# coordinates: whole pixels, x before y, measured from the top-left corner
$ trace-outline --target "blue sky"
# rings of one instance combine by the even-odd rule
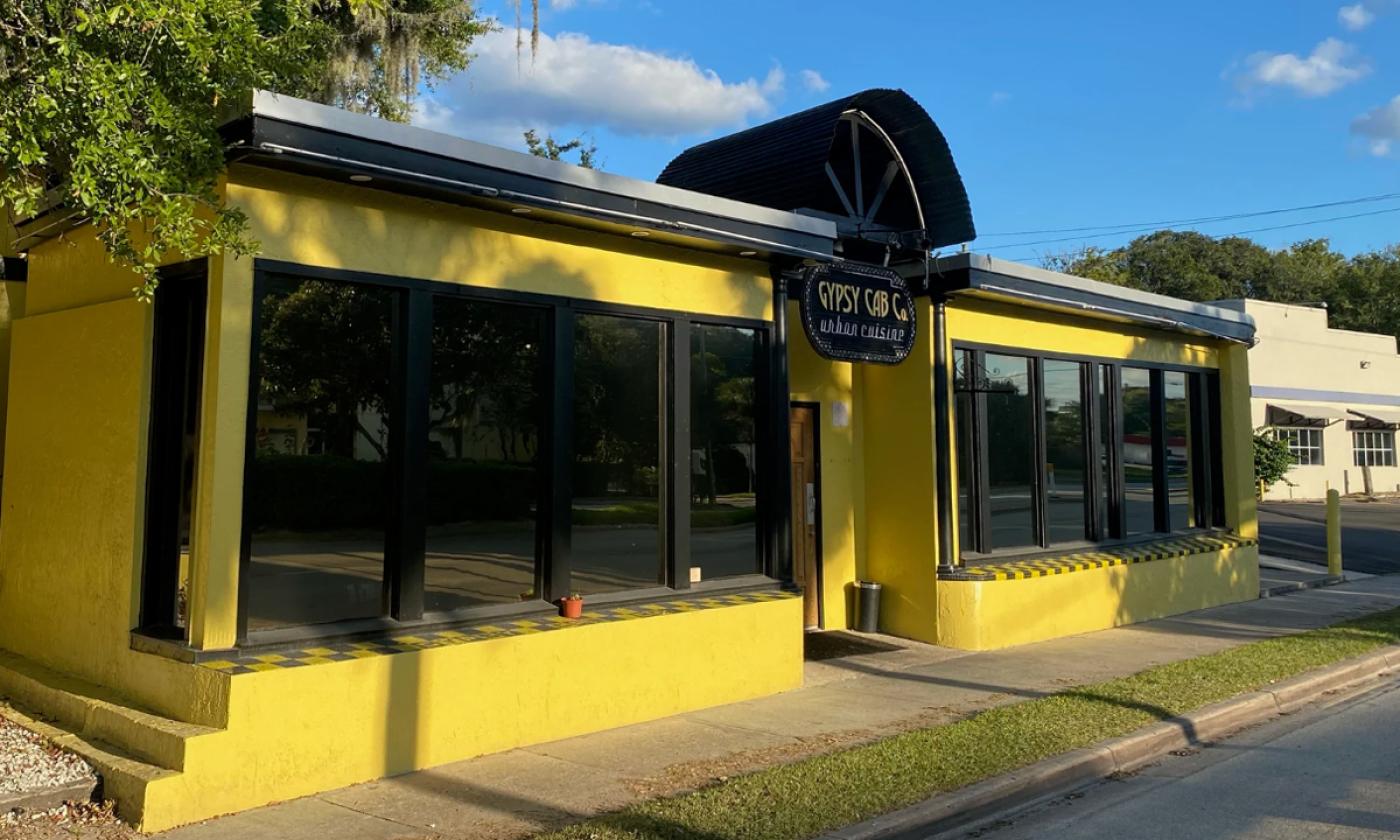
[[[651,180],[673,156],[690,145],[869,87],[903,87],[926,108],[947,136],[965,181],[979,232],[973,249],[1024,261],[1087,244],[1117,246],[1133,234],[1084,239],[1071,233],[1000,236],[994,234],[1215,216],[1340,201],[1400,191],[1400,0],[1243,0],[1163,3],[925,2],[542,0],[543,39],[537,59],[516,57],[511,3],[493,0],[479,7],[504,22],[507,30],[478,42],[474,66],[431,93],[416,121],[454,133],[518,148],[523,127],[546,129],[562,139],[586,131],[597,142],[605,170]],[[1347,254],[1400,242],[1400,211],[1248,235],[1274,248],[1305,238],[1326,237]],[[1203,225],[1198,229],[1216,235],[1400,207],[1396,199]]]

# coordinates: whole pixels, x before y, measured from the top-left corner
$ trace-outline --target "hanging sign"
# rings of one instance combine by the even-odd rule
[[[901,362],[912,352],[916,325],[912,298],[905,280],[894,271],[884,267],[853,263],[819,265],[805,270],[803,287],[799,300],[802,323],[807,336],[819,355],[832,360],[894,365]]]

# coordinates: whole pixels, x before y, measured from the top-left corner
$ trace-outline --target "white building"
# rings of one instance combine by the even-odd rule
[[[1270,487],[1264,499],[1322,499],[1330,487],[1346,494],[1400,492],[1400,467],[1396,467],[1395,430],[1400,423],[1400,358],[1395,337],[1329,328],[1325,308],[1272,303],[1254,300],[1234,300],[1219,304],[1252,315],[1257,327],[1257,343],[1249,353],[1253,425],[1286,440],[1297,461],[1284,480]]]

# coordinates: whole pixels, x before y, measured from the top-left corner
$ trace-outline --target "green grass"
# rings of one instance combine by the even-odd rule
[[[992,709],[955,723],[909,732],[874,743],[744,775],[689,794],[646,802],[548,834],[549,840],[718,840],[722,838],[805,839],[1071,750],[1093,744],[1281,680],[1400,641],[1400,609],[1302,634],[1248,644],[1231,650],[1152,668],[1128,677],[1080,687],[1046,697]]]

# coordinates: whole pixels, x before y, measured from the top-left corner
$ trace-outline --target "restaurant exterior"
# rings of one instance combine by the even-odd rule
[[[863,92],[684,152],[651,184],[262,93],[225,129],[231,149],[224,197],[247,214],[261,250],[254,258],[215,257],[168,266],[152,306],[131,296],[132,276],[108,262],[91,230],[55,210],[18,227],[28,279],[6,284],[10,323],[0,554],[0,697],[49,720],[100,769],[123,814],[149,831],[383,776],[794,688],[802,682],[803,630],[851,628],[858,580],[883,585],[882,632],[970,650],[1001,647],[1252,598],[1258,593],[1247,359],[1253,321],[1241,313],[1154,296],[970,254],[930,255],[975,237],[967,197],[942,133],[901,91]],[[560,614],[581,598],[581,618]]]

